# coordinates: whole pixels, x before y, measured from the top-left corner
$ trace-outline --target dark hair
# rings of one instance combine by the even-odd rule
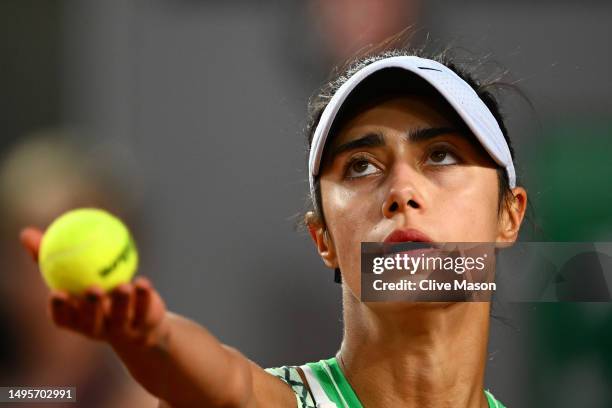
[[[456,63],[449,50],[434,54],[429,53],[421,49],[397,48],[388,48],[383,51],[366,53],[352,59],[333,71],[330,78],[310,99],[308,105],[309,120],[306,127],[307,157],[310,153],[313,136],[325,108],[338,89],[355,73],[370,64],[388,57],[412,55],[437,61],[450,69],[471,86],[490,111],[499,125],[514,161],[514,152],[497,98],[492,91],[497,88],[513,88],[522,94],[514,85],[501,81],[499,75],[488,81],[479,81],[469,69]],[[336,116],[327,138],[326,145],[331,142],[345,123],[358,112],[368,106],[402,95],[435,95],[442,103],[448,104],[435,88],[419,77],[399,68],[389,68],[376,72],[360,83],[351,93]],[[499,188],[498,215],[512,197],[508,175],[504,167],[497,165]],[[323,211],[319,177],[314,178],[314,198],[310,192],[306,210],[314,212],[325,227],[325,217]],[[334,281],[341,283],[341,271],[336,267]],[[463,120],[457,118],[456,122],[463,124]]]

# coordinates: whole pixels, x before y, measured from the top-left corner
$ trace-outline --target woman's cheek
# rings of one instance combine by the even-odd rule
[[[366,229],[367,215],[366,209],[369,204],[369,200],[364,199],[356,192],[348,189],[338,188],[335,195],[338,197],[338,202],[343,204],[337,206],[334,226],[337,230],[337,238],[342,246],[342,253],[346,254],[347,249],[353,255],[351,249],[355,249],[355,243],[359,243],[364,234],[364,229]]]
[[[363,197],[359,190],[348,189],[335,185],[330,185],[328,189],[325,189],[323,194],[327,193],[324,209],[327,223],[334,241],[338,262],[345,281],[357,295],[359,286],[361,242],[370,240],[370,233],[373,228],[372,221],[372,213],[375,199],[371,196]]]
[[[364,235],[358,234],[359,230],[368,230],[367,223],[371,223],[372,219],[372,210],[377,207],[380,213],[380,206],[375,204],[377,200],[376,193],[364,185],[351,185],[347,186],[337,183],[329,183],[329,188],[324,192],[327,194],[324,205],[326,212],[326,218],[331,227],[335,228],[339,234],[343,234],[347,233],[352,237],[364,237]]]
[[[446,231],[444,239],[449,242],[489,242],[495,240],[497,203],[489,197],[492,193],[496,198],[495,192],[483,194],[483,190],[474,187],[461,191],[455,191],[452,197],[446,197],[443,201],[444,205],[438,209],[440,216],[435,218],[443,220],[442,230]]]

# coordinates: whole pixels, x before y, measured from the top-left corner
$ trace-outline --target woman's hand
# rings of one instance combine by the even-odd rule
[[[121,284],[109,293],[105,293],[100,287],[89,287],[82,296],[71,295],[63,291],[52,291],[50,295],[49,306],[50,315],[57,326],[82,334],[90,338],[107,341],[117,347],[127,346],[131,344],[146,345],[152,345],[164,335],[166,310],[165,304],[158,293],[147,279],[143,277],[138,277],[131,283]],[[38,254],[43,232],[35,228],[25,228],[20,235],[21,243],[30,254],[34,260],[38,261]]]
[[[295,395],[285,383],[265,371],[236,350],[223,344],[202,326],[183,317],[166,311],[166,306],[149,281],[141,277],[132,283],[120,285],[109,293],[103,292],[101,288],[91,287],[82,295],[76,296],[60,291],[53,291],[50,296],[49,311],[56,325],[82,334],[91,338],[109,342],[135,379],[150,392],[173,407],[190,407],[194,406],[243,408],[277,406],[295,406]],[[36,262],[43,233],[36,228],[26,228],[21,232],[20,240]]]

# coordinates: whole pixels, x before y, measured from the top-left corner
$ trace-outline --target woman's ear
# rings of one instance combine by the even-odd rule
[[[311,237],[314,242],[318,252],[327,267],[332,268],[337,268],[338,266],[335,248],[331,236],[317,215],[312,211],[308,211],[305,216],[305,224],[306,224]]]
[[[512,243],[516,241],[526,211],[527,203],[527,193],[525,189],[521,187],[516,187],[511,190],[512,195],[503,206],[498,237],[496,242],[505,242]]]

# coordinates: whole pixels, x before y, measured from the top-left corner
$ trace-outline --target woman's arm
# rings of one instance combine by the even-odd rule
[[[62,292],[51,293],[50,312],[56,325],[82,334],[90,338],[108,342],[137,381],[150,392],[174,408],[199,406],[218,407],[295,407],[295,396],[288,386],[277,378],[269,374],[236,350],[223,344],[203,327],[181,316],[168,312],[159,294],[145,278],[137,278],[134,283],[120,285],[110,293],[105,293],[99,288],[90,288],[83,297],[72,296]],[[21,241],[36,260],[42,232],[34,229],[27,229],[22,232]]]
[[[168,402],[173,408],[198,406],[217,407],[295,407],[295,396],[286,384],[266,372],[235,349],[222,344],[203,327],[178,315],[167,313],[167,327],[148,344],[112,344],[114,349],[137,380],[154,395]]]

